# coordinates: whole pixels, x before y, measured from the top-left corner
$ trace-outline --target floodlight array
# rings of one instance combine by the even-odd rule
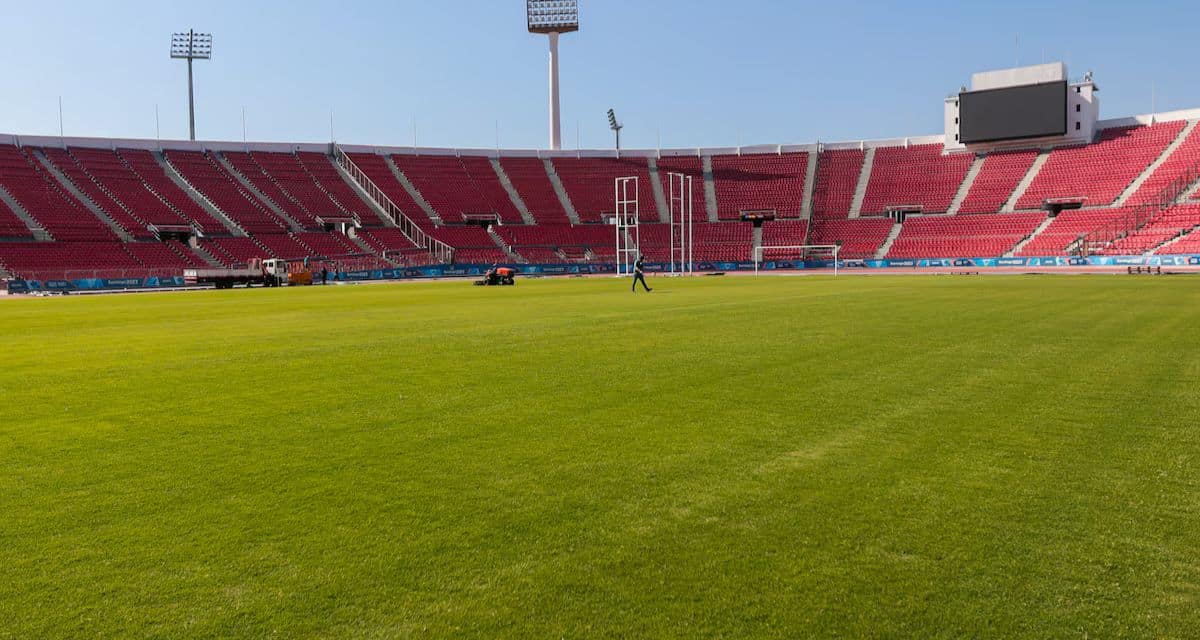
[[[531,32],[546,33],[564,33],[579,30],[578,0],[527,0],[527,11],[528,27]]]
[[[212,49],[212,35],[204,33],[172,33],[170,58],[191,59],[211,59]]]

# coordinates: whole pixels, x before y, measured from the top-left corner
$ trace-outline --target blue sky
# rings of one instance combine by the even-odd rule
[[[1153,92],[1158,111],[1200,106],[1200,84],[1193,73],[1200,19],[1193,1],[1141,2],[1084,1],[932,2],[810,2],[782,0],[581,0],[583,31],[562,38],[563,146],[598,148],[612,144],[604,112],[613,106],[626,125],[622,143],[635,147],[682,147],[840,140],[940,133],[942,99],[979,70],[1058,60],[1066,60],[1075,78],[1094,68],[1101,91],[1102,118],[1151,112]],[[58,135],[58,96],[63,98],[66,135],[154,138],[156,104],[163,138],[187,138],[185,66],[167,57],[170,33],[194,28],[214,33],[214,60],[196,64],[198,138],[241,140],[243,106],[250,140],[328,141],[331,109],[338,142],[410,145],[414,121],[421,146],[495,147],[496,140],[509,149],[546,147],[546,40],[525,32],[523,0],[263,1],[95,1],[3,2],[0,56],[5,73],[0,132]]]

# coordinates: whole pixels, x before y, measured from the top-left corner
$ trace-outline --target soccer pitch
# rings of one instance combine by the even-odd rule
[[[0,301],[0,393],[0,637],[780,637],[1179,637],[1196,633],[1200,613],[1200,279],[1113,277],[651,278],[655,293],[630,295],[628,280],[521,281],[516,288],[477,288],[463,282]]]

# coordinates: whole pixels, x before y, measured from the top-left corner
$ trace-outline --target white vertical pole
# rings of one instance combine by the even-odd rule
[[[161,140],[160,125],[159,112],[159,108],[158,104],[155,104],[155,111],[156,133],[156,140]]]
[[[559,87],[559,33],[553,31],[549,36],[549,87],[550,127],[550,149],[555,150],[561,150],[561,135]]]
[[[245,115],[245,107],[243,106],[241,110],[241,115],[243,134],[243,140],[244,146],[247,142],[246,118]]]
[[[694,197],[693,186],[694,178],[689,175],[688,180],[688,245],[687,249],[688,265],[688,273],[694,272],[693,237],[693,205]]]
[[[60,138],[64,138],[63,115],[62,98],[60,95],[58,98],[58,110],[60,130]]]

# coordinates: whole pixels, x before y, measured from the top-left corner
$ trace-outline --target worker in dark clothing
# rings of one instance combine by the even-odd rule
[[[322,285],[326,285],[328,281],[328,277],[329,273],[327,266],[323,266],[321,271]]]
[[[647,293],[653,290],[647,286],[643,270],[644,256],[639,256],[634,266],[633,284],[631,290],[632,292],[636,292],[636,287],[639,281]]]

